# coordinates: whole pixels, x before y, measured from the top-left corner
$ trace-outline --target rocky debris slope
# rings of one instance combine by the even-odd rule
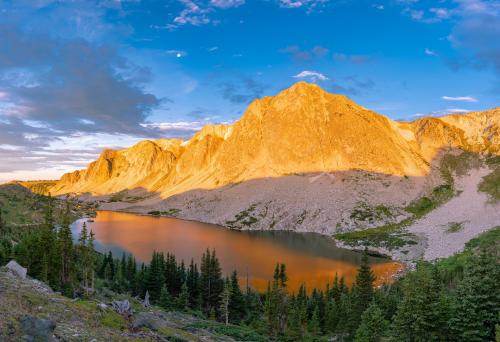
[[[467,242],[481,233],[500,225],[500,202],[494,201],[485,193],[478,191],[479,182],[492,171],[486,167],[482,167],[478,169],[472,169],[465,175],[458,178],[456,186],[458,195],[413,224],[407,230],[420,237],[425,246],[422,257],[426,260],[432,260],[449,256],[462,250]]]
[[[154,307],[144,308],[139,301],[129,297],[132,308],[130,315],[121,315],[112,310],[112,306],[101,303],[106,298],[70,299],[52,291],[48,286],[43,283],[28,277],[23,279],[3,266],[0,270],[0,341],[10,342],[27,341],[212,341],[234,341],[238,339],[231,337],[231,332],[236,336],[246,336],[247,340],[266,341],[264,338],[247,329],[234,326],[227,327],[215,322],[203,320],[187,314],[176,312],[166,312]],[[108,298],[109,303],[114,299]]]

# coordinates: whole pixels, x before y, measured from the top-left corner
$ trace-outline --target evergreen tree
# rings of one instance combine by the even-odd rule
[[[149,292],[152,303],[159,300],[162,287],[165,285],[164,264],[164,257],[162,253],[154,252],[153,253],[152,259],[146,273],[145,284],[145,290]]]
[[[318,336],[321,334],[320,323],[320,318],[319,307],[315,305],[311,318],[309,322],[309,332],[314,336]]]
[[[194,309],[200,309],[201,305],[200,298],[200,275],[198,271],[198,267],[192,259],[187,272],[186,281],[189,293],[189,306]]]
[[[286,270],[284,264],[277,264],[276,266],[272,284],[268,284],[268,290],[266,296],[266,309],[265,311],[268,324],[268,328],[270,335],[276,337],[285,333],[287,318],[287,292],[286,294],[287,281]]]
[[[87,231],[86,225],[84,222],[83,224],[78,241],[79,242],[78,249],[80,256],[80,263],[81,273],[84,289],[88,295],[88,291],[90,276],[90,271],[91,265],[89,265],[89,257],[88,255],[90,252],[88,248],[88,241],[89,237]]]
[[[392,325],[392,335],[395,340],[400,341],[425,342],[446,340],[447,330],[447,308],[443,306],[443,301],[439,294],[441,293],[439,279],[436,279],[436,275],[432,269],[432,265],[422,263],[417,266],[417,270],[408,274],[404,282],[404,296],[402,301],[399,305]]]
[[[350,332],[354,333],[361,319],[361,315],[368,307],[373,299],[374,291],[373,282],[374,284],[375,277],[370,267],[367,250],[365,249],[352,290],[352,310],[351,323],[352,328]]]
[[[89,282],[90,288],[94,289],[95,287],[95,270],[96,260],[95,255],[96,253],[94,243],[95,239],[95,235],[93,231],[91,229],[89,234],[87,247],[88,251],[87,258],[87,262],[86,260],[89,270]]]
[[[363,314],[362,314],[360,326],[357,329],[354,341],[357,342],[380,342],[385,335],[388,327],[388,322],[384,318],[382,310],[373,302]]]
[[[181,287],[181,291],[177,299],[176,303],[176,307],[180,310],[186,310],[189,306],[189,291],[186,283],[185,281]]]
[[[245,299],[240,287],[238,279],[237,272],[233,271],[231,275],[230,281],[230,298],[229,303],[230,321],[236,324],[240,322],[245,317],[246,313]]]
[[[461,281],[457,290],[457,295],[454,307],[454,314],[450,321],[452,329],[459,341],[478,342],[495,340],[495,325],[499,323],[500,301],[500,265],[492,254],[484,251],[478,256],[471,256],[467,261],[463,280]]]
[[[44,223],[41,229],[40,250],[43,251],[42,256],[42,267],[40,277],[41,280],[49,283],[54,286],[57,280],[57,269],[54,267],[58,264],[54,262],[56,251],[55,241],[56,237],[53,216],[53,199],[49,195],[44,215]]]
[[[159,306],[168,311],[169,310],[171,310],[173,306],[172,299],[172,298],[166,286],[167,285],[163,285],[161,289],[160,294],[159,300],[158,302]]]
[[[72,285],[74,253],[73,246],[72,235],[70,227],[70,208],[69,203],[67,200],[66,210],[63,216],[63,220],[58,236],[58,251],[60,258],[60,269],[59,275],[60,287],[64,294],[72,296]]]
[[[201,272],[200,281],[201,295],[203,303],[203,310],[208,316],[213,310],[216,316],[216,318],[220,307],[220,297],[224,288],[224,281],[222,278],[222,272],[214,249],[211,253],[207,248],[207,250],[202,257]]]

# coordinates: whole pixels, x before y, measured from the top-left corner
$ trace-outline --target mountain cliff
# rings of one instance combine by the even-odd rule
[[[400,259],[429,258],[447,256],[459,250],[466,241],[500,222],[500,203],[491,199],[491,194],[497,194],[500,164],[494,156],[500,153],[500,108],[474,113],[423,118],[410,122],[395,121],[358,105],[346,97],[326,92],[316,85],[300,82],[272,97],[265,97],[252,102],[242,117],[232,125],[207,125],[189,140],[170,139],[146,140],[124,150],[106,150],[85,169],[67,174],[48,190],[57,195],[71,193],[81,197],[100,200],[101,209],[165,215],[217,224],[236,229],[258,229],[291,230],[335,235],[344,244],[355,248],[361,244],[369,244]],[[461,231],[451,238],[448,234],[449,223]]]
[[[412,122],[398,122],[361,107],[346,97],[327,93],[316,85],[300,82],[276,96],[254,100],[241,119],[232,125],[207,125],[190,140],[166,139],[152,141],[146,140],[126,149],[117,151],[106,150],[86,169],[64,175],[51,190],[53,194],[76,193],[88,192],[98,196],[128,189],[141,188],[167,197],[194,189],[212,189],[253,179],[283,176],[296,173],[327,172],[357,170],[400,176],[424,176],[430,172],[430,164],[442,148],[452,147],[481,152],[498,150],[500,139],[500,117],[498,109],[486,112],[463,115],[452,115],[440,118],[425,118]]]

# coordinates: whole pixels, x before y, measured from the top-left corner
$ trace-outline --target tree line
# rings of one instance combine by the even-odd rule
[[[364,251],[355,282],[348,287],[343,277],[337,277],[324,289],[313,289],[309,291],[302,285],[296,294],[289,291],[286,265],[278,263],[265,291],[261,294],[248,286],[242,288],[236,271],[226,276],[222,272],[215,250],[206,250],[199,265],[193,259],[187,264],[168,253],[154,252],[149,263],[139,265],[133,256],[124,254],[116,259],[111,252],[104,254],[95,252],[93,232],[84,224],[77,241],[72,240],[68,205],[60,226],[54,224],[52,201],[48,200],[44,221],[40,229],[21,234],[14,244],[3,236],[0,240],[0,260],[3,264],[12,257],[28,269],[29,275],[48,283],[52,287],[68,296],[91,296],[93,291],[104,288],[143,299],[148,296],[151,303],[167,310],[184,311],[228,324],[245,325],[273,340],[286,341],[326,341],[333,337],[340,341],[372,342],[385,341],[406,341],[410,342],[429,341],[494,341],[500,337],[499,319],[500,311],[500,267],[498,255],[498,239],[491,245],[474,249],[457,257],[437,263],[419,263],[414,271],[408,271],[401,280],[375,288],[375,277],[370,267],[368,256]],[[0,234],[7,229],[0,215]]]

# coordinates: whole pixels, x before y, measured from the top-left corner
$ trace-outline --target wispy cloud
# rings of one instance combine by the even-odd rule
[[[279,52],[289,54],[297,61],[309,61],[316,58],[320,58],[328,55],[330,49],[318,45],[313,47],[312,49],[306,50],[301,49],[298,45],[292,45],[294,46],[289,46],[283,49],[280,49]]]
[[[312,71],[305,70],[292,77],[300,79],[308,79],[314,82],[318,81],[324,81],[328,80],[328,77],[320,72]]]
[[[428,48],[425,48],[424,53],[429,56],[437,56],[437,53],[435,51]]]
[[[167,50],[165,53],[170,56],[176,56],[174,57],[179,58],[185,57],[189,54],[185,51],[181,50]]]
[[[280,7],[287,8],[306,8],[308,12],[310,12],[322,7],[326,5],[331,1],[329,0],[279,0],[278,2],[280,6]]]
[[[245,104],[249,103],[253,100],[260,97],[264,94],[265,89],[267,89],[268,85],[263,83],[252,77],[247,76],[243,76],[235,80],[227,81],[220,84],[219,87],[221,89],[223,98],[235,104]]]
[[[366,55],[361,55],[353,54],[351,55],[343,53],[338,52],[333,54],[334,61],[335,60],[339,62],[350,62],[356,64],[362,64],[370,61],[371,60],[370,56]]]
[[[211,0],[210,3],[214,6],[220,8],[229,8],[238,7],[244,4],[245,4],[245,0]]]
[[[459,96],[455,97],[449,96],[442,96],[443,101],[444,100],[451,101],[455,101],[472,102],[477,102],[479,101],[475,98],[470,96]]]

